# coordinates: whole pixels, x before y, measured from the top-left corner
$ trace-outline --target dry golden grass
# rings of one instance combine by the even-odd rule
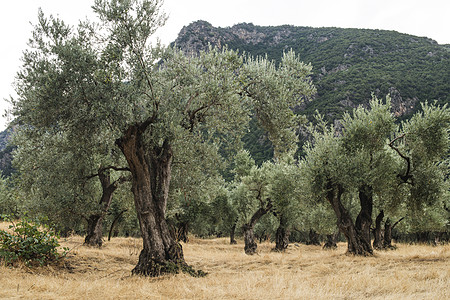
[[[204,240],[192,238],[190,243],[183,245],[186,261],[197,269],[202,269],[210,274],[205,278],[194,278],[184,274],[165,276],[158,278],[147,278],[130,275],[130,271],[136,264],[141,245],[141,240],[130,238],[114,238],[101,249],[82,247],[83,238],[74,235],[61,243],[73,249],[62,265],[29,270],[25,267],[14,269],[0,267],[0,299],[367,299],[450,299],[450,245],[434,247],[419,245],[398,245],[397,251],[376,252],[375,257],[355,257],[345,255],[346,245],[342,242],[336,250],[326,251],[317,246],[310,246],[295,244],[290,246],[286,253],[274,253],[270,251],[274,244],[266,243],[258,245],[259,255],[249,256],[244,254],[242,241],[237,245],[229,245],[227,239]]]

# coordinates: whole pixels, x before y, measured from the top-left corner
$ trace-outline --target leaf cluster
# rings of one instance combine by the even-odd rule
[[[41,266],[58,261],[64,257],[69,248],[64,248],[62,253],[57,252],[60,245],[58,241],[59,235],[42,220],[35,219],[34,221],[24,216],[16,225],[8,216],[2,216],[2,218],[13,223],[9,226],[9,230],[0,230],[0,258],[6,265],[12,265],[21,262],[28,266],[40,265]]]

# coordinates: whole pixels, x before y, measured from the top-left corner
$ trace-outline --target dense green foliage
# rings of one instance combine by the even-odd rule
[[[12,175],[15,171],[15,170],[12,166],[12,153],[15,148],[15,146],[11,143],[10,139],[13,132],[13,127],[8,127],[8,128],[1,132],[0,133],[0,167],[1,175],[8,177]]]
[[[355,105],[363,103],[367,104],[373,91],[382,96],[388,93],[392,87],[399,91],[403,99],[438,100],[441,104],[449,101],[450,82],[450,53],[444,45],[439,45],[431,39],[404,34],[393,31],[360,29],[326,28],[318,28],[287,26],[257,26],[245,23],[225,28],[216,28],[203,20],[190,24],[181,31],[176,41],[178,47],[188,50],[202,50],[209,42],[213,45],[222,45],[227,44],[230,48],[254,55],[266,55],[270,59],[278,61],[281,54],[287,49],[292,49],[299,54],[304,62],[311,63],[314,68],[314,78],[318,92],[317,98],[307,106],[306,112],[313,112],[317,109],[323,114],[334,113],[336,117],[341,115],[343,109],[352,109],[342,101],[349,100]]]
[[[388,96],[385,104],[375,98],[370,102],[370,109],[360,108],[354,110],[352,114],[346,114],[342,123],[341,133],[337,135],[334,127],[328,127],[322,119],[318,119],[318,124],[312,132],[314,138],[305,148],[306,155],[302,163],[310,199],[314,201],[329,201],[336,213],[339,227],[349,240],[349,251],[355,250],[350,248],[350,239],[356,230],[357,238],[367,234],[366,242],[370,243],[370,228],[374,214],[382,210],[389,217],[406,216],[405,226],[410,226],[409,231],[445,230],[448,223],[448,212],[444,209],[448,190],[448,158],[450,147],[449,137],[450,125],[450,109],[445,105],[441,107],[424,103],[422,108],[423,112],[417,113],[408,121],[402,122],[398,127],[395,123],[395,117],[390,112],[390,100]],[[360,251],[371,252],[371,248]]]
[[[291,26],[257,26],[246,23],[224,28],[217,28],[204,21],[197,21],[183,28],[175,42],[177,46],[189,52],[204,49],[209,44],[219,46],[227,44],[230,48],[254,55],[267,55],[268,59],[278,61],[281,54],[287,49],[293,49],[303,61],[313,66],[313,81],[317,88],[317,94],[311,101],[295,109],[305,115],[312,121],[316,109],[330,122],[342,117],[344,112],[349,112],[360,104],[368,105],[372,93],[379,97],[391,93],[393,112],[401,119],[409,118],[420,107],[419,102],[437,100],[440,105],[450,102],[450,52],[445,45],[439,45],[431,39],[404,34],[393,31],[358,29],[299,27]],[[255,127],[244,139],[246,147],[259,164],[273,156],[264,134]]]
[[[62,253],[57,252],[60,245],[58,241],[59,235],[45,223],[41,222],[37,219],[34,220],[24,217],[16,224],[7,216],[1,216],[6,220],[12,222],[8,230],[0,230],[0,261],[8,265],[14,264],[18,262],[22,262],[29,267],[37,264],[41,266],[57,261],[63,257],[68,250],[67,248],[64,248]]]
[[[164,15],[158,16],[159,1],[97,1],[94,9],[98,14],[100,24],[86,21],[75,28],[40,12],[29,50],[24,53],[24,65],[17,77],[17,98],[13,102],[19,128],[16,137],[15,163],[20,174],[16,182],[22,205],[37,215],[49,215],[61,230],[84,229],[83,220],[111,209],[108,226],[115,217],[122,219],[121,233],[131,233],[139,221],[144,246],[137,273],[158,275],[159,263],[178,264],[183,256],[177,240],[188,231],[201,236],[222,235],[248,228],[260,235],[264,233],[285,237],[292,229],[330,234],[336,231],[336,216],[324,200],[330,200],[330,191],[336,191],[353,219],[361,219],[364,204],[365,226],[370,228],[372,215],[384,210],[392,219],[407,215],[403,230],[441,230],[449,222],[444,208],[448,207],[448,178],[449,108],[440,104],[448,102],[448,51],[429,40],[385,31],[297,28],[291,26],[261,27],[245,24],[223,29],[199,22],[184,28],[177,42],[179,49],[150,45],[147,38],[165,21]],[[108,176],[110,183],[125,180],[122,171],[129,172],[137,219],[130,216],[131,205],[129,186],[118,190],[119,200],[107,205],[99,201],[106,189],[94,177]],[[296,162],[299,128],[306,119],[295,113],[301,112],[309,116],[317,108],[323,117],[315,119],[307,132],[301,127],[302,138],[312,138],[301,151],[306,157]],[[435,105],[425,104],[408,122],[400,120],[418,109],[416,103],[428,98],[438,99]],[[17,199],[5,194],[0,205],[1,210],[9,211]],[[376,95],[391,93],[385,105],[376,99]],[[366,105],[372,91],[375,95],[368,110]],[[301,62],[299,58],[313,63],[315,72],[311,74],[312,66]],[[430,74],[418,80],[419,69]],[[222,46],[226,43],[246,56]],[[2,181],[2,190],[8,191],[6,181]],[[248,151],[238,151],[243,144]],[[297,49],[301,57],[288,48]],[[196,55],[185,54],[192,49]],[[331,119],[335,125],[326,125]]]
[[[17,200],[17,194],[12,180],[4,177],[0,177],[0,215],[10,215],[17,216],[20,211],[20,204]]]

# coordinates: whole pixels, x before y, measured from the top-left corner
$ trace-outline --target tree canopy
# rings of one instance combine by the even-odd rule
[[[312,68],[302,63],[292,51],[285,53],[279,66],[263,58],[244,57],[232,50],[211,48],[194,56],[187,56],[179,50],[150,44],[149,39],[156,29],[163,24],[166,18],[160,11],[160,1],[110,1],[98,0],[93,7],[98,16],[98,22],[83,21],[75,28],[54,17],[46,18],[41,11],[30,42],[32,48],[24,53],[24,65],[18,75],[17,86],[18,97],[13,103],[18,123],[31,129],[33,133],[63,134],[68,141],[78,146],[77,152],[95,152],[105,156],[118,151],[127,162],[132,179],[132,190],[144,245],[135,273],[155,276],[171,270],[171,262],[188,271],[181,247],[171,236],[165,218],[172,177],[172,168],[183,167],[183,151],[196,151],[204,147],[214,150],[220,141],[238,142],[252,111],[275,142],[277,149],[291,148],[295,116],[290,108],[315,91],[308,77]],[[175,160],[181,164],[174,165]]]

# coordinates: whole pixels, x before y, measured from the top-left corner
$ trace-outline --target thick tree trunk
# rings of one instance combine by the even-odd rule
[[[237,224],[237,222],[235,222],[231,228],[230,233],[230,244],[237,244],[237,241],[235,239],[235,232]]]
[[[371,236],[370,231],[372,224],[373,195],[373,191],[372,187],[367,185],[363,185],[359,190],[359,196],[360,204],[361,208],[356,220],[355,225],[357,232],[361,237],[364,241],[364,243],[369,245],[371,249]]]
[[[263,216],[272,208],[272,204],[270,200],[268,200],[266,207],[260,207],[254,214],[251,219],[248,223],[243,225],[243,232],[245,245],[244,248],[245,252],[247,255],[251,255],[256,254],[257,245],[256,242],[254,232],[254,227],[259,219]]]
[[[244,245],[244,250],[247,255],[252,255],[256,253],[257,245],[254,233],[253,227],[249,224],[244,224],[243,227],[243,232],[245,247]]]
[[[327,236],[327,240],[324,245],[323,248],[324,249],[336,249],[337,247],[337,242],[339,235],[339,231],[335,232],[337,233],[329,234]]]
[[[383,248],[383,232],[381,224],[384,217],[384,212],[385,211],[381,210],[376,219],[375,224],[375,228],[373,232],[374,234],[373,248],[379,250]]]
[[[188,267],[184,260],[182,247],[171,235],[165,217],[165,213],[171,177],[172,149],[168,140],[164,140],[162,146],[155,145],[143,147],[142,134],[149,124],[143,124],[139,126],[131,126],[124,135],[117,143],[124,155],[128,163],[132,176],[132,187],[137,215],[143,240],[143,249],[140,254],[138,263],[131,273],[148,276],[159,276],[165,273],[177,273],[181,270],[196,275],[194,271]]]
[[[103,242],[103,214],[93,214],[88,218],[88,222],[87,233],[84,242],[85,245],[97,247],[101,247]]]
[[[374,254],[371,246],[357,231],[349,213],[342,204],[341,199],[343,192],[342,186],[333,184],[329,181],[327,185],[328,190],[327,195],[327,200],[329,201],[333,208],[337,217],[337,224],[340,230],[345,236],[347,240],[348,244],[348,253],[356,255],[363,255],[365,256]]]
[[[275,249],[274,247],[273,251],[283,252],[284,251],[288,248],[289,242],[290,231],[288,228],[287,223],[287,219],[282,213],[280,216],[280,223],[278,229],[277,227],[275,243],[276,241]]]
[[[103,242],[103,221],[108,211],[111,204],[112,198],[114,192],[117,188],[117,182],[111,183],[109,171],[102,171],[104,172],[99,172],[98,176],[100,180],[102,188],[102,196],[99,204],[100,206],[100,212],[94,214],[89,217],[88,222],[87,234],[85,238],[85,245],[101,247]]]

